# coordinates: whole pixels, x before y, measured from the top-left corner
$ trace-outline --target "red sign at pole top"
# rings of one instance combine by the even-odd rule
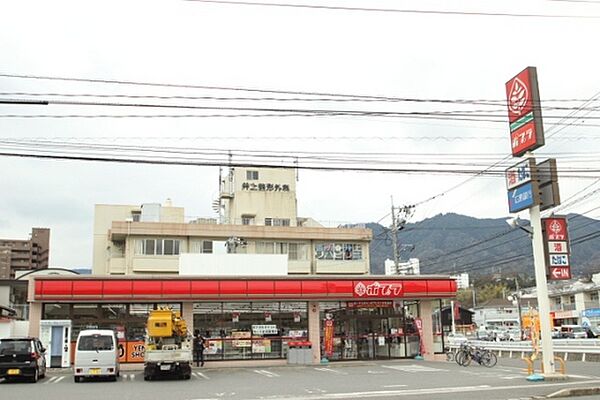
[[[524,116],[533,111],[532,82],[532,75],[536,80],[535,67],[528,67],[506,83],[506,92],[508,104],[509,119],[509,123],[512,123]]]
[[[518,128],[511,133],[511,148],[513,154],[518,154],[522,153],[535,146],[537,138],[536,133],[536,126],[533,120]]]
[[[508,113],[511,135],[511,147],[513,156],[519,157],[528,151],[533,150],[544,145],[543,123],[542,122],[536,67],[528,67],[508,81],[505,85],[507,99]]]

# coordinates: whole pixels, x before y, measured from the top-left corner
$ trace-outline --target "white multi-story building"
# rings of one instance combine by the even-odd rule
[[[456,280],[458,289],[465,289],[469,288],[470,283],[469,278],[469,274],[467,273],[460,273],[462,274],[451,275],[450,277]]]
[[[184,207],[173,207],[169,200],[166,204],[120,205],[95,205],[93,273],[97,275],[178,274],[181,254],[188,253],[194,254],[219,253],[226,245],[229,253],[264,254],[278,254],[287,256],[287,274],[369,274],[369,243],[372,237],[372,230],[363,228],[330,228],[321,226],[310,218],[298,218],[294,171],[286,169],[266,169],[232,168],[225,178],[221,179],[221,192],[218,206],[221,223],[215,219],[203,218],[186,223]]]
[[[592,280],[587,282],[577,281],[566,281],[554,282],[549,288],[550,310],[554,325],[557,326],[571,324],[577,324],[587,326],[600,326],[600,273],[593,275]],[[537,296],[535,287],[524,289],[522,299],[524,301]]]
[[[384,263],[385,267],[385,275],[420,275],[420,266],[418,258],[411,258],[407,261],[398,263],[398,268],[396,268],[394,260],[386,259]]]

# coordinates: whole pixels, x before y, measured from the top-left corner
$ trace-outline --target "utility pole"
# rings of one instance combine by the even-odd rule
[[[393,197],[392,199],[391,213],[392,219],[392,224],[391,228],[392,234],[393,252],[394,258],[394,269],[396,274],[400,276],[399,265],[399,253],[397,233],[398,231],[398,224],[396,220],[395,209],[393,202]]]
[[[391,209],[392,223],[391,228],[393,248],[394,262],[394,268],[396,275],[400,275],[400,268],[399,264],[400,260],[400,247],[398,243],[397,235],[398,231],[404,228],[404,225],[412,213],[413,206],[395,207],[393,201],[393,197],[391,197]],[[396,210],[398,210],[398,219],[396,216]]]
[[[452,329],[451,331],[453,335],[456,333],[456,328],[455,321],[456,317],[454,311],[454,302],[452,299],[450,303],[451,311],[451,325]]]
[[[523,330],[522,317],[521,300],[521,296],[520,289],[518,281],[518,276],[513,279],[515,280],[516,292],[516,298],[518,311],[519,321],[519,326],[520,338],[522,341],[523,337]]]

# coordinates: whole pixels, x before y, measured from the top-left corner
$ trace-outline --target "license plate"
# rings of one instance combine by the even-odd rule
[[[99,368],[91,368],[89,371],[90,374],[93,375],[97,375],[101,373],[101,369]]]
[[[10,369],[7,371],[8,375],[19,375],[21,373],[20,370],[21,369]]]
[[[161,365],[160,368],[161,370],[166,371],[170,370],[171,368],[171,366],[169,365]]]

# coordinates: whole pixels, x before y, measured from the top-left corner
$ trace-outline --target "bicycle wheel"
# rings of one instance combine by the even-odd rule
[[[451,362],[454,361],[455,357],[455,352],[450,350],[446,352],[446,357],[447,361]]]
[[[480,364],[484,366],[489,368],[494,367],[497,363],[497,357],[494,352],[489,351],[487,351],[483,354],[482,355]]]
[[[456,361],[458,365],[465,367],[469,365],[471,361],[472,358],[470,352],[466,351],[460,351],[456,356]]]
[[[462,350],[459,350],[455,355],[455,362],[459,365],[463,364],[462,363],[462,361],[465,355],[463,354],[466,353]]]

